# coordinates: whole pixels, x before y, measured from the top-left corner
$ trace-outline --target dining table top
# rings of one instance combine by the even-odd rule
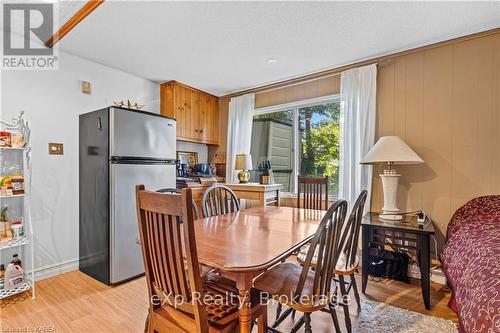
[[[264,270],[281,261],[311,240],[326,211],[286,207],[266,206],[264,207],[255,207],[235,212],[197,220],[194,224],[198,259],[201,264],[229,272],[254,272]]]

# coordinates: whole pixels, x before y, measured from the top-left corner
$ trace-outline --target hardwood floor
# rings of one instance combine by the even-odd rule
[[[27,293],[7,299],[2,300],[0,314],[0,332],[13,332],[22,328],[35,328],[39,332],[143,332],[148,303],[145,279],[140,278],[115,287],[109,287],[78,271],[75,271],[37,282],[37,298],[33,301]],[[432,283],[431,298],[432,309],[428,311],[424,308],[418,281],[407,284],[390,280],[384,280],[379,282],[369,281],[366,295],[361,295],[362,299],[369,299],[429,315],[445,318],[457,322],[457,316],[446,306],[451,295],[444,290],[442,286]],[[330,316],[324,313],[319,313],[312,316],[313,331],[320,333],[334,332]],[[292,323],[291,318],[278,328],[284,332],[289,331]],[[357,313],[353,305],[351,318],[355,324]],[[269,312],[270,322],[274,316],[274,306],[270,306]],[[337,311],[340,322],[344,323],[341,309]]]

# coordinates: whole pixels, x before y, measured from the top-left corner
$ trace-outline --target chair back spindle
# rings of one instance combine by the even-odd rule
[[[236,195],[229,187],[219,184],[215,183],[205,190],[202,197],[202,205],[203,217],[210,217],[229,213],[239,211],[240,207],[239,201]]]
[[[315,178],[298,176],[298,188],[297,207],[300,208],[320,210],[328,210],[328,177],[320,178]]]
[[[364,208],[366,201],[368,192],[364,189],[359,195],[352,209],[342,234],[341,243],[341,247],[346,255],[345,265],[345,269],[347,269],[355,264],[361,224]]]

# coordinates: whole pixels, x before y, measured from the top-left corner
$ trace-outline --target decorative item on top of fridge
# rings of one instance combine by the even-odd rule
[[[274,176],[271,165],[271,162],[267,160],[260,163],[258,167],[258,169],[260,177],[260,184],[266,185],[273,184],[274,184]]]
[[[128,98],[126,103],[122,100],[118,102],[114,101],[113,102],[116,106],[121,107],[126,107],[130,109],[132,109],[141,110],[144,106],[144,104],[140,104],[137,102],[131,102]]]

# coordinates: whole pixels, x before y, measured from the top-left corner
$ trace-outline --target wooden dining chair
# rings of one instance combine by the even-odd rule
[[[200,333],[233,332],[238,324],[238,290],[219,281],[219,277],[215,274],[203,280],[200,275],[195,236],[193,213],[191,208],[192,196],[191,189],[183,189],[181,194],[159,193],[146,191],[143,185],[137,185],[136,190],[137,213],[150,307],[148,311],[147,333],[193,332]],[[260,333],[266,332],[266,306],[258,303],[259,294],[253,289],[250,298],[252,316],[258,319]],[[188,270],[184,270],[184,258],[187,258]]]
[[[297,207],[300,208],[322,210],[327,210],[329,205],[328,196],[328,177],[320,178],[315,178],[298,176],[298,186]]]
[[[318,210],[328,210],[328,177],[316,178],[299,176],[298,177],[298,183],[297,208],[313,209]],[[307,253],[309,249],[309,245],[305,245],[299,250],[293,253],[293,255],[298,255],[301,253]],[[275,316],[276,320],[279,318],[282,310],[282,304],[278,303]],[[294,318],[295,315],[295,311],[291,313]]]
[[[335,267],[334,275],[338,276],[339,288],[342,296],[341,300],[345,300],[351,289],[353,289],[356,302],[359,310],[361,306],[359,294],[356,283],[355,277],[355,273],[359,268],[359,258],[357,252],[359,241],[359,236],[364,207],[367,196],[367,191],[363,190],[359,195],[353,207],[343,230],[340,242],[342,251],[339,256],[339,259]],[[349,313],[348,303],[343,302],[340,304],[343,308],[345,321],[348,332],[351,332],[352,328]],[[302,251],[297,256],[298,263],[306,265],[307,254]],[[309,266],[314,269],[316,268],[316,257],[314,257]],[[350,278],[349,282],[344,281],[347,276]]]
[[[321,310],[328,306],[336,331],[340,330],[334,306],[335,302],[335,294],[334,268],[337,263],[341,249],[340,245],[341,233],[347,210],[347,201],[339,200],[331,206],[322,219],[312,240],[303,266],[287,262],[275,266],[262,274],[254,280],[254,287],[266,293],[281,304],[287,305],[289,307],[272,326],[275,327],[294,310],[305,313],[296,323],[290,332],[297,332],[305,323],[305,333],[311,333],[311,313]],[[314,256],[316,257],[316,269],[311,271],[310,266]]]
[[[180,194],[181,192],[182,191],[176,188],[164,188],[159,190],[158,190],[155,192],[162,193],[175,193]],[[194,200],[192,200],[192,206],[194,217],[192,217],[196,220],[200,217],[199,213],[198,208]]]
[[[235,212],[240,210],[240,206],[239,201],[235,193],[227,186],[216,183],[209,187],[205,190],[202,196],[202,205],[203,217],[209,217]]]

